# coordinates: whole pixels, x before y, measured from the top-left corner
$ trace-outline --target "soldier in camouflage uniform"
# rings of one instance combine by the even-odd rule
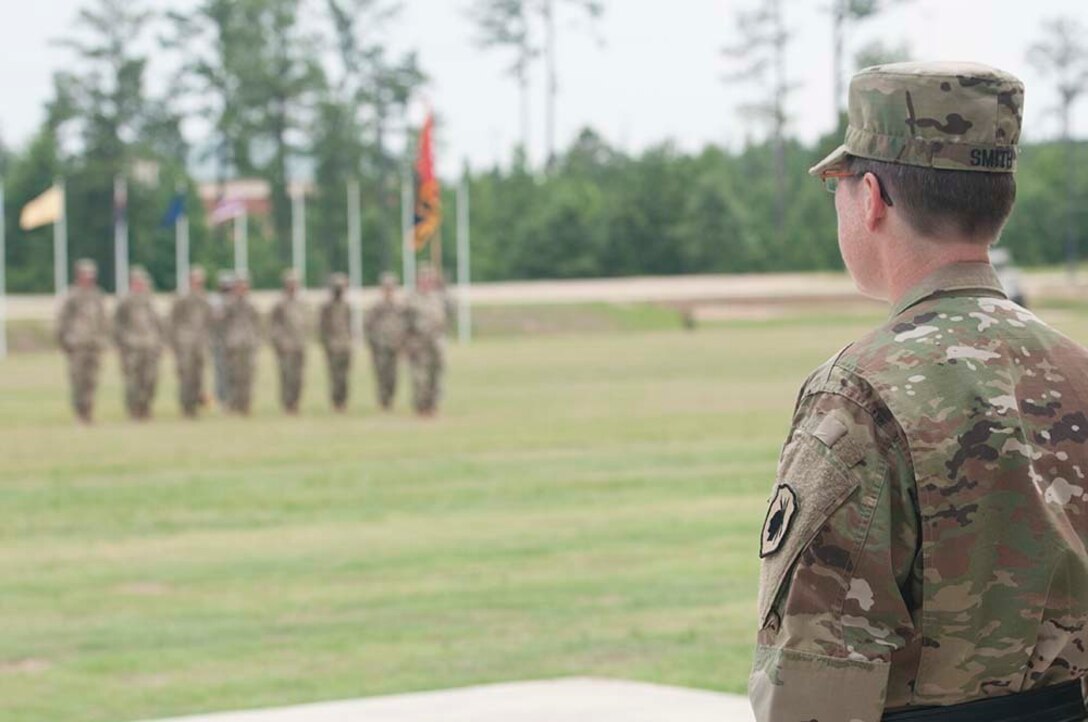
[[[330,275],[329,285],[331,296],[320,308],[319,319],[319,331],[320,341],[325,352],[329,372],[331,401],[335,410],[341,412],[345,410],[349,393],[348,381],[352,358],[352,349],[351,308],[344,297],[348,282],[347,278],[342,272]]]
[[[229,408],[230,400],[229,380],[227,370],[225,340],[225,316],[226,306],[231,296],[236,278],[233,273],[222,271],[218,274],[216,292],[209,300],[211,311],[210,342],[213,365],[214,387],[215,397],[221,408]]]
[[[405,344],[411,372],[414,408],[419,415],[429,416],[435,413],[442,394],[442,376],[445,365],[445,337],[449,314],[449,305],[440,285],[440,280],[435,270],[428,266],[420,269],[417,290],[410,296],[405,308],[406,330]]]
[[[383,410],[389,410],[395,394],[398,356],[405,342],[405,308],[395,299],[397,280],[392,273],[384,273],[381,278],[381,299],[369,309],[365,317],[364,331],[371,353],[375,374],[379,404]]]
[[[279,370],[281,403],[285,411],[290,414],[297,414],[301,395],[304,369],[308,311],[304,303],[298,298],[299,278],[292,269],[283,273],[284,294],[272,309],[270,320],[270,339],[276,355]]]
[[[905,722],[911,720],[1077,722],[1086,719],[1082,685],[1088,666],[1088,352],[1006,297],[986,256],[1013,206],[1024,87],[1014,76],[985,66],[960,63],[904,63],[865,69],[851,82],[847,142],[812,170],[834,190],[843,258],[860,290],[892,304],[887,323],[840,352],[811,375],[800,392],[761,535],[758,648],[748,691],[759,722]]]
[[[71,402],[78,419],[84,423],[91,423],[93,419],[94,398],[100,364],[101,353],[108,340],[108,324],[103,297],[97,285],[97,266],[92,260],[82,259],[75,264],[75,284],[62,305],[57,321],[57,338],[60,347],[67,357],[71,390]]]
[[[239,272],[234,279],[231,294],[224,307],[223,333],[229,410],[242,415],[249,415],[251,408],[252,390],[255,376],[256,354],[260,341],[260,317],[256,309],[249,300],[249,279],[247,274]]]
[[[158,377],[159,364],[164,338],[163,324],[154,306],[154,300],[150,291],[150,277],[142,267],[134,267],[130,274],[130,292],[116,307],[114,323],[114,337],[119,350],[124,381],[124,402],[130,417],[137,420],[148,420],[151,415],[151,405],[154,399]]]
[[[177,369],[180,405],[185,416],[194,417],[204,397],[203,383],[205,359],[212,327],[212,309],[205,292],[205,272],[200,266],[192,267],[189,276],[189,292],[176,299],[171,311],[170,322],[171,345],[174,351]]]

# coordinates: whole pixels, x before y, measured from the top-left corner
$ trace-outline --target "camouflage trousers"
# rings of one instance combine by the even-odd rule
[[[89,421],[93,413],[94,399],[100,364],[100,351],[96,349],[77,349],[67,353],[72,406],[79,418],[85,421]]]
[[[252,398],[252,390],[255,374],[255,349],[244,347],[238,348],[226,348],[225,353],[225,375],[228,394],[228,406],[232,411],[245,414],[250,413]]]
[[[278,352],[277,357],[279,372],[281,404],[286,411],[293,412],[298,410],[302,390],[303,374],[305,363],[305,352],[301,350]]]
[[[216,400],[222,405],[229,406],[230,402],[230,394],[228,378],[227,360],[227,354],[224,346],[221,342],[212,344],[212,355],[214,378],[214,388]]]
[[[414,343],[409,348],[409,357],[413,394],[413,406],[418,413],[431,413],[436,410],[442,394],[442,374],[444,370],[444,346],[441,339]]]
[[[176,349],[176,362],[178,377],[179,400],[183,413],[187,416],[194,416],[201,402],[203,394],[203,374],[205,359],[205,352],[203,347],[198,345],[180,347]]]
[[[348,350],[326,350],[326,356],[329,378],[329,386],[331,401],[334,407],[338,409],[343,409],[347,405],[349,389],[348,382],[352,359],[352,352]]]
[[[132,418],[145,418],[149,416],[157,384],[160,353],[158,349],[123,349],[121,353],[122,372],[124,379],[124,397],[126,409]]]
[[[376,389],[380,407],[387,410],[391,407],[396,390],[398,351],[396,347],[376,344],[370,345],[375,377]]]

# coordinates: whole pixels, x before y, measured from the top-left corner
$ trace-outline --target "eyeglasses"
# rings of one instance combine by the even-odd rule
[[[856,173],[845,170],[829,170],[820,175],[827,191],[832,194],[836,193],[841,181],[848,178],[858,178],[864,176],[866,173]],[[881,197],[883,201],[888,207],[892,207],[893,203],[885,188],[883,183],[874,172],[872,175],[876,180]]]

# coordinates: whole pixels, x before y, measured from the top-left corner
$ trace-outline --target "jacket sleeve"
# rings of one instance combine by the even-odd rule
[[[748,692],[758,722],[880,722],[885,707],[892,656],[903,652],[913,631],[910,601],[901,590],[910,590],[919,540],[918,516],[913,494],[914,478],[902,432],[865,383],[833,373],[802,392],[789,439],[784,447],[760,541],[761,566],[758,643]]]

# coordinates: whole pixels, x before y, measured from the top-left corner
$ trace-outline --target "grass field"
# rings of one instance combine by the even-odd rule
[[[110,356],[100,391],[102,422],[90,429],[71,424],[60,357],[42,354],[16,355],[0,365],[0,718],[8,722],[125,720],[522,679],[589,674],[741,692],[745,688],[753,631],[757,530],[797,386],[810,369],[872,323],[873,318],[734,324],[696,331],[646,330],[589,335],[493,338],[452,350],[447,409],[438,421],[418,422],[403,411],[385,417],[374,412],[367,363],[355,367],[353,412],[343,419],[326,410],[323,367],[311,353],[304,416],[286,419],[275,410],[270,359],[263,358],[256,416],[246,421],[212,414],[195,424],[178,419],[169,361],[153,425],[131,425],[122,416],[116,359]],[[1059,327],[1088,340],[1088,323],[1065,310]]]

